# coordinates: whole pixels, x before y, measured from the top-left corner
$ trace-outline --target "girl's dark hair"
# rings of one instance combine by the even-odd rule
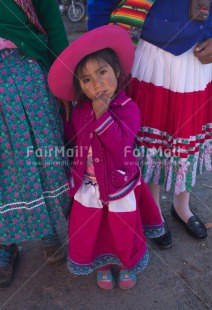
[[[88,55],[83,58],[78,64],[75,69],[73,81],[73,83],[75,91],[75,100],[78,100],[83,96],[80,85],[79,76],[80,75],[82,74],[88,60],[92,60],[103,61],[108,64],[113,68],[115,74],[120,71],[119,78],[117,78],[118,84],[117,91],[121,89],[121,86],[122,88],[125,80],[126,80],[126,76],[123,69],[120,64],[118,57],[115,52],[111,49],[110,48],[106,48],[104,49],[103,49]]]

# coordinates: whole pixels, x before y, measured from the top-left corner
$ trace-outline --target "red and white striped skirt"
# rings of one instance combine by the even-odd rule
[[[193,48],[179,56],[175,56],[141,39],[136,49],[134,65],[132,71],[132,82],[130,86],[130,95],[140,108],[142,121],[141,127],[136,140],[137,147],[139,150],[139,163],[142,168],[142,172],[145,182],[153,182],[160,185],[165,184],[166,191],[172,189],[177,194],[186,191],[190,191],[196,180],[196,176],[206,170],[211,171],[212,165],[212,64],[203,65],[193,54]]]

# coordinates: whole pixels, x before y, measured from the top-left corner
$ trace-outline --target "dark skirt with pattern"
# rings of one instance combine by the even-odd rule
[[[70,206],[67,183],[68,163],[65,156],[62,133],[62,124],[56,101],[49,90],[47,82],[47,72],[38,62],[21,53],[18,49],[14,49],[6,56],[5,50],[0,52],[0,111],[1,115],[0,122],[0,182],[1,186],[0,197],[0,243],[5,244],[41,238],[47,234],[63,219],[67,217]]]

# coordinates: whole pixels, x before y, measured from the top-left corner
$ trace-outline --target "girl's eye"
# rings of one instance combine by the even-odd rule
[[[107,71],[105,70],[101,70],[100,73],[100,75],[104,75]]]
[[[91,80],[88,78],[83,78],[82,81],[85,85],[87,83]]]

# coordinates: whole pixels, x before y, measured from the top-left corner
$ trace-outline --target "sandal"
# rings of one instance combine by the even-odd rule
[[[135,286],[136,282],[137,282],[137,278],[135,274],[131,271],[127,270],[120,270],[119,279],[119,285],[121,289],[129,289]]]
[[[111,270],[97,270],[97,285],[101,288],[106,290],[110,290],[114,288],[115,284],[115,281],[113,276]]]

